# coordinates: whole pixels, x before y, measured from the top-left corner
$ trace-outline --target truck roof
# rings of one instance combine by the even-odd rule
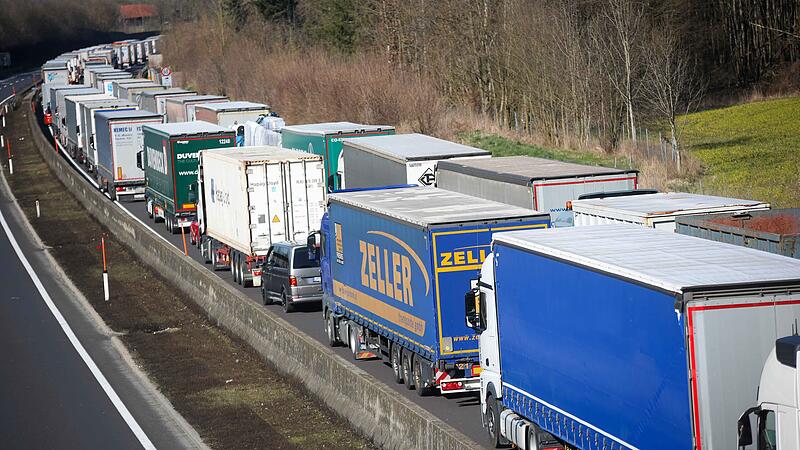
[[[745,208],[769,208],[769,203],[756,201],[688,193],[669,192],[640,195],[577,200],[572,201],[574,211],[596,212],[612,216],[623,215],[639,217],[669,216],[681,213],[685,214],[707,212],[738,210]]]
[[[639,173],[634,169],[620,169],[572,163],[542,158],[523,156],[510,156],[485,159],[450,161],[444,161],[438,165],[438,170],[445,170],[508,183],[522,185],[527,185],[537,180],[582,177],[606,175]]]
[[[153,82],[148,79],[132,78],[130,79],[126,79],[116,80],[112,83],[118,85],[121,87],[132,85],[153,84]]]
[[[383,125],[372,125],[360,124],[349,122],[329,122],[325,123],[308,124],[298,125],[286,126],[281,130],[293,132],[299,134],[325,136],[325,135],[343,133],[353,133],[361,131],[369,131],[394,130],[395,127]]]
[[[70,90],[63,93],[63,97],[66,99],[68,97],[86,95],[100,94],[104,94],[104,92],[95,88],[85,87],[80,89]],[[58,94],[62,94],[62,92],[59,90]]]
[[[251,163],[263,163],[281,161],[298,161],[303,160],[322,161],[322,156],[301,151],[286,149],[274,146],[252,146],[250,147],[238,147],[226,149],[217,149],[207,154],[217,158],[222,158]]]
[[[405,188],[381,189],[334,193],[329,195],[330,201],[374,212],[379,214],[423,227],[442,224],[459,223],[523,217],[547,217],[548,213],[518,207],[470,196],[452,191],[429,187],[408,187]]]
[[[95,100],[81,102],[82,106],[90,109],[95,108],[100,108],[108,106],[112,106],[127,107],[127,106],[134,107],[137,105],[126,100],[116,99],[99,99]]]
[[[179,97],[172,99],[166,99],[170,102],[175,102],[179,103],[184,104],[188,102],[198,102],[214,100],[224,100],[228,97],[213,95],[195,95],[193,96]]]
[[[178,122],[159,124],[151,124],[146,126],[160,133],[168,135],[172,137],[202,134],[218,134],[220,133],[233,134],[233,131],[211,123],[203,121],[193,121],[189,122]]]
[[[146,91],[141,94],[144,97],[154,97],[166,95],[191,94],[196,94],[196,92],[180,88],[166,88],[168,89],[150,91]]]
[[[534,232],[518,231],[498,233],[493,236],[494,241],[521,248],[629,279],[672,292],[681,293],[693,290],[731,287],[739,285],[771,284],[778,282],[800,282],[800,260],[786,257],[762,251],[629,224],[610,224],[603,225],[547,229]]]
[[[271,107],[266,104],[243,101],[229,101],[227,102],[222,102],[199,105],[197,107],[219,112],[222,111],[248,111],[268,109]]]
[[[403,163],[408,161],[435,160],[453,157],[490,156],[491,152],[473,147],[452,142],[422,134],[414,133],[410,134],[401,134],[365,137],[356,139],[347,139],[341,140],[345,145]]]
[[[678,217],[675,222],[712,230],[739,233],[744,233],[766,239],[776,239],[780,236],[800,236],[800,208],[790,208],[782,209],[755,211],[749,211],[745,213],[719,214],[710,214]]]
[[[102,117],[108,120],[123,120],[128,119],[151,118],[163,118],[162,115],[145,110],[125,110],[123,111],[115,111],[97,112],[95,113],[96,117]],[[136,106],[132,104],[131,106]]]

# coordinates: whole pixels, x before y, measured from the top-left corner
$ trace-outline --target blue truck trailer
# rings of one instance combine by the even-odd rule
[[[465,296],[466,321],[480,333],[482,420],[494,445],[513,443],[521,449],[559,448],[564,444],[583,449],[643,449],[696,450],[737,448],[737,424],[740,414],[755,402],[762,370],[779,337],[795,334],[800,316],[800,260],[746,248],[625,224],[616,224],[522,232],[497,233],[493,238],[493,250],[484,263],[478,287]]]
[[[329,196],[328,211],[323,219],[321,232],[323,293],[323,317],[330,345],[345,343],[351,349],[355,359],[382,358],[392,364],[395,380],[422,395],[437,389],[445,394],[478,390],[480,368],[476,335],[465,325],[462,302],[463,294],[477,278],[481,263],[488,253],[492,232],[508,230],[547,228],[550,222],[548,214],[434,188],[402,187],[373,190],[334,193]]]

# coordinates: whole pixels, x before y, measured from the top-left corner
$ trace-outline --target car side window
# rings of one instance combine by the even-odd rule
[[[268,253],[267,260],[266,262],[267,266],[274,267],[276,263],[276,251],[275,247],[271,247]]]
[[[288,254],[287,249],[283,247],[276,247],[276,267],[285,269],[289,267]]]

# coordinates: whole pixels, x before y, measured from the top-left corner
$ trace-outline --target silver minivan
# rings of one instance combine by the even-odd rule
[[[307,244],[292,241],[273,244],[270,248],[264,265],[262,269],[262,281],[261,286],[262,300],[264,305],[280,303],[287,313],[292,311],[296,305],[301,303],[322,302],[322,291],[319,260],[309,256]]]

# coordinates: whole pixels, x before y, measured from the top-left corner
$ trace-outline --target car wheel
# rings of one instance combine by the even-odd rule
[[[329,311],[326,313],[324,318],[325,322],[325,330],[329,347],[335,347],[339,344],[336,334],[335,319],[332,313]]]
[[[421,397],[427,396],[430,392],[430,388],[425,387],[425,381],[422,376],[422,365],[419,358],[414,358],[413,365],[413,376],[414,384],[416,387],[417,395]]]
[[[290,313],[294,311],[294,306],[288,299],[286,295],[285,290],[281,295],[281,300],[283,308],[283,309],[286,313]]]
[[[486,406],[485,419],[484,421],[489,438],[490,445],[494,448],[499,448],[503,447],[503,440],[500,435],[499,428],[499,424],[500,416],[497,401],[493,395],[489,394],[487,397]]]
[[[268,294],[264,286],[263,281],[262,283],[261,290],[262,304],[265,306],[271,304],[271,302],[268,297]]]
[[[394,380],[396,383],[401,384],[404,382],[401,355],[401,349],[400,345],[395,343],[391,347],[390,354]]]
[[[414,389],[414,385],[412,372],[411,367],[411,361],[409,355],[404,352],[402,355],[402,366],[403,378],[405,381],[406,389],[410,390]]]

